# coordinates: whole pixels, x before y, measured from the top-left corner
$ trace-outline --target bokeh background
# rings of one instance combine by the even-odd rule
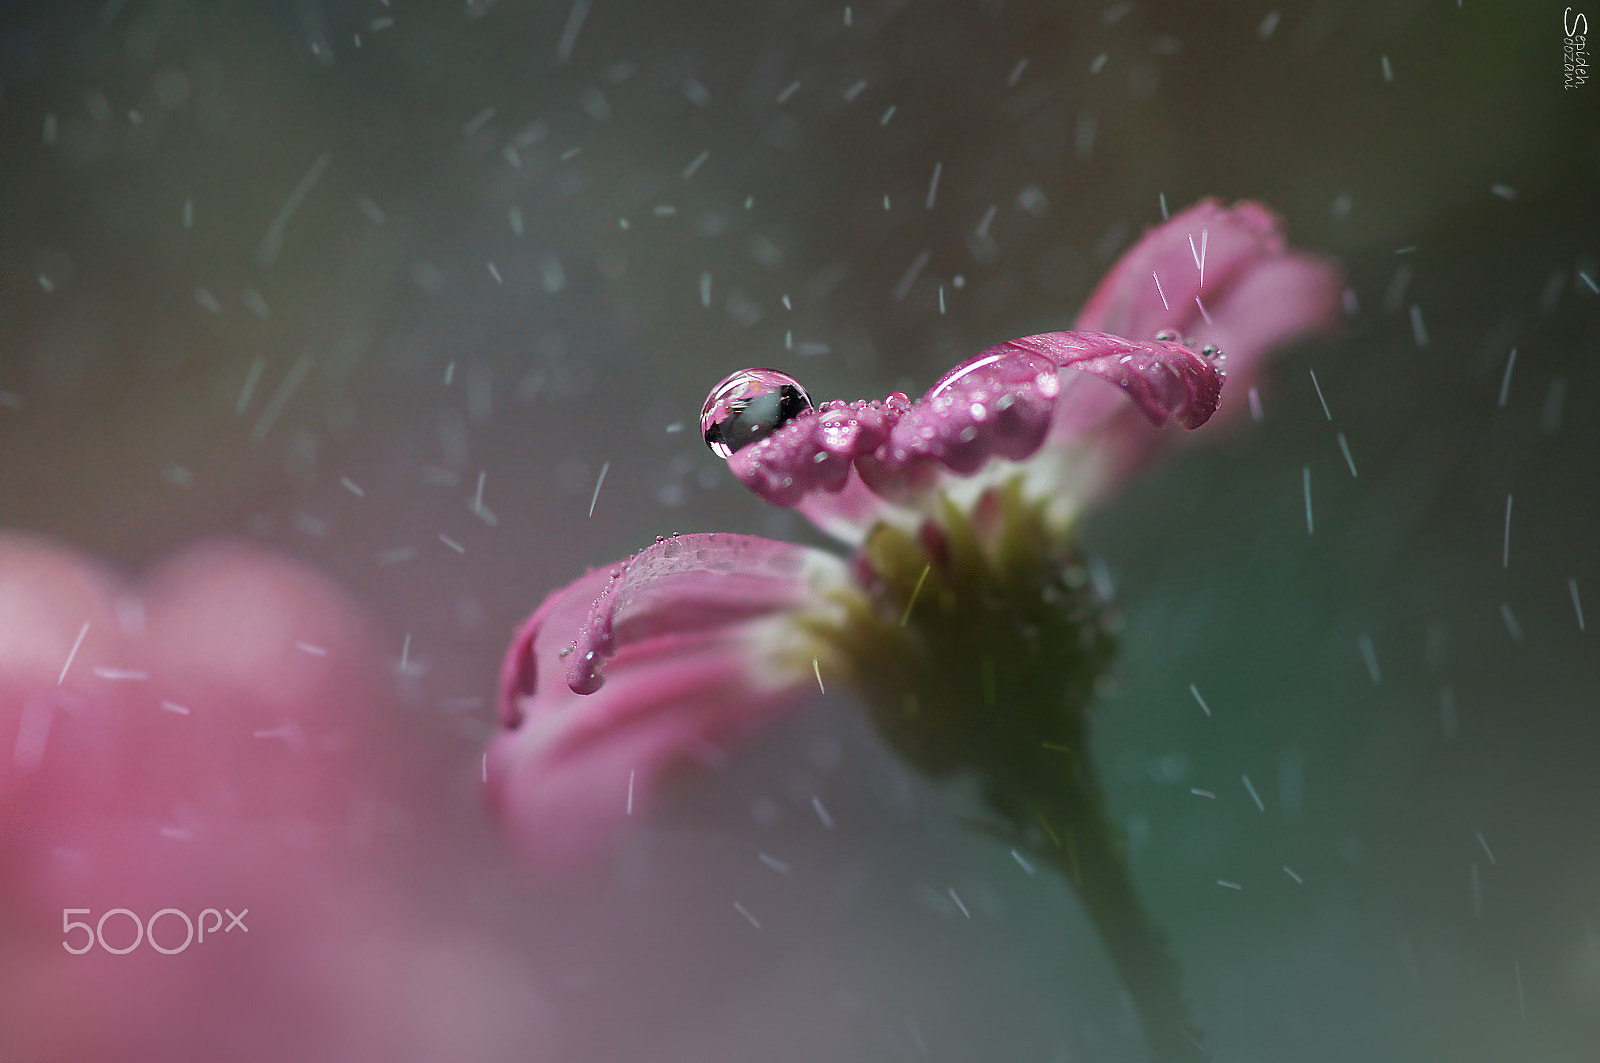
[[[432,749],[454,840],[425,902],[511,941],[535,974],[551,1029],[512,1055],[551,1060],[1127,1060],[1141,1053],[1128,1009],[1067,891],[964,827],[970,796],[913,779],[878,746],[847,700],[820,700],[718,774],[683,785],[594,890],[550,896],[507,870],[482,819],[476,785],[498,661],[511,628],[550,589],[670,531],[733,530],[821,542],[798,521],[746,495],[698,440],[696,414],[710,384],[747,364],[785,367],[820,399],[921,391],[956,360],[1003,338],[1066,326],[1105,266],[1150,223],[1204,195],[1262,198],[1285,216],[1294,242],[1342,258],[1349,278],[1346,332],[1283,357],[1261,390],[1264,416],[1206,433],[1092,519],[1085,534],[1118,583],[1125,628],[1118,689],[1102,706],[1097,748],[1150,905],[1168,929],[1219,1060],[1600,1060],[1600,413],[1600,87],[1563,88],[1563,5],[1515,0],[1252,0],[1240,3],[725,0],[8,2],[0,16],[0,526],[53,536],[131,571],[213,533],[256,539],[328,573],[365,605],[392,659],[400,728]]]

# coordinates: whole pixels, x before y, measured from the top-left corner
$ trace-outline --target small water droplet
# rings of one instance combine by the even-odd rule
[[[558,657],[564,659],[569,656],[574,650],[574,646],[568,646],[561,649],[558,654]]]
[[[1178,340],[1179,334],[1176,330],[1168,329],[1164,329],[1156,332],[1155,339],[1162,342],[1174,342]]]
[[[773,369],[753,368],[734,373],[713,388],[702,410],[701,427],[706,443],[717,455],[726,459],[742,448],[760,440],[813,406],[809,396],[794,378]]]

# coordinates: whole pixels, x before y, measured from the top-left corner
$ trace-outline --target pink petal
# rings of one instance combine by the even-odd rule
[[[82,689],[93,681],[93,665],[114,658],[122,647],[115,605],[121,583],[114,574],[74,552],[41,539],[17,535],[0,535],[0,837],[13,821],[24,821],[47,808],[55,815],[74,804],[94,802],[110,764],[109,755],[100,751],[109,744],[96,727],[72,728],[75,710],[90,701]],[[70,730],[81,730],[83,743],[69,756]],[[112,704],[105,709],[108,720],[121,719],[120,705]],[[118,700],[126,691],[113,687],[104,693]]]
[[[244,816],[303,815],[330,820],[346,817],[353,793],[384,778],[399,745],[385,678],[374,642],[354,602],[328,581],[299,565],[243,544],[211,543],[192,548],[153,571],[139,584],[147,625],[138,643],[157,703],[143,708],[165,732],[148,750],[142,790],[153,794],[164,777],[187,777],[187,785],[203,791],[203,806],[223,805]],[[166,710],[161,702],[190,708],[188,716]]]
[[[1101,333],[1067,332],[1025,337],[990,348],[953,369],[913,405],[897,394],[880,403],[834,404],[819,411],[803,413],[765,438],[734,453],[729,466],[751,490],[773,504],[802,507],[810,516],[825,516],[831,529],[851,519],[878,519],[884,507],[872,508],[847,474],[852,465],[862,485],[890,506],[916,503],[951,475],[972,476],[996,458],[1023,462],[1041,446],[1052,424],[1054,407],[1062,386],[1058,371],[1071,368],[1116,384],[1154,425],[1200,426],[1216,408],[1222,377],[1213,361],[1176,343],[1154,340],[1136,341]],[[1114,390],[1104,389],[1108,398],[1120,402]],[[848,419],[849,432],[836,423]]]
[[[794,507],[827,535],[846,543],[859,544],[871,528],[880,521],[893,518],[900,508],[868,487],[852,463],[845,485],[837,491],[811,491],[801,496]]]
[[[1149,233],[1114,266],[1078,319],[1078,331],[1043,334],[1000,344],[956,367],[914,405],[897,393],[882,402],[833,403],[801,414],[731,456],[730,469],[751,490],[772,504],[798,508],[830,534],[858,542],[876,521],[902,519],[953,478],[980,477],[996,459],[1029,463],[1028,474],[1043,488],[1074,492],[1064,513],[1125,478],[1155,449],[1157,438],[1142,421],[1198,428],[1218,409],[1224,366],[1235,394],[1247,389],[1263,358],[1275,348],[1335,326],[1341,280],[1336,267],[1321,258],[1288,250],[1279,219],[1259,204],[1246,201],[1230,208],[1208,199]],[[1074,368],[1119,385],[1122,393],[1068,376],[1056,379],[1057,369]],[[1155,336],[1166,329],[1196,349]],[[1050,455],[1033,458],[1048,439]]]
[[[1198,343],[1214,343],[1223,350],[1237,408],[1243,411],[1245,390],[1257,378],[1267,357],[1278,349],[1310,336],[1332,332],[1341,317],[1342,277],[1336,266],[1310,255],[1289,255],[1248,272],[1224,293],[1206,298],[1212,325],[1200,324],[1193,328]]]
[[[457,910],[438,911],[443,899],[424,906],[409,897],[411,882],[427,878],[427,867],[415,858],[370,861],[341,836],[313,845],[292,821],[234,826],[226,831],[163,837],[148,823],[100,821],[90,844],[63,850],[48,846],[9,866],[0,882],[0,1052],[6,1060],[117,1061],[121,1063],[216,1060],[234,1063],[345,1063],[355,1060],[413,1063],[555,1059],[555,1018],[510,941],[459,924]],[[178,950],[191,928],[197,937],[170,956],[151,948],[149,935],[124,956],[97,947],[79,956],[63,950],[63,940],[78,948],[86,931],[62,932],[64,919],[96,923],[115,907],[146,919],[169,907],[191,919],[168,913],[154,925],[157,943]],[[104,938],[120,946],[133,940],[132,919],[118,914],[104,922]],[[201,944],[195,922],[209,930]],[[241,916],[238,928],[222,910]]]
[[[912,405],[903,393],[894,393],[881,402],[866,400],[826,403],[822,408],[801,413],[767,437],[734,453],[729,459],[730,470],[756,494],[774,505],[791,507],[812,494],[835,494],[845,489],[853,461],[860,455],[873,452],[889,438],[891,430]]]
[[[1337,266],[1321,257],[1288,249],[1280,219],[1259,203],[1243,201],[1230,208],[1209,198],[1151,230],[1115,263],[1079,316],[1076,326],[1138,337],[1168,329],[1197,344],[1218,346],[1232,399],[1223,412],[1226,417],[1245,408],[1244,398],[1268,356],[1282,346],[1335,328],[1342,280]],[[1149,459],[1161,443],[1126,403],[1105,388],[1072,385],[1063,389],[1050,435],[1052,446],[1094,449],[1095,467],[1080,486],[1084,502],[1117,486]],[[1203,246],[1204,284],[1195,258]]]
[[[1272,348],[1314,334],[1330,331],[1337,323],[1342,280],[1337,266],[1322,257],[1288,249],[1281,219],[1259,203],[1244,200],[1229,208],[1208,198],[1152,229],[1114,264],[1079,315],[1076,328],[1148,339],[1164,328],[1222,348],[1237,403],[1253,378],[1262,359]],[[1197,256],[1205,263],[1203,280]]]
[[[803,606],[811,589],[801,578],[815,551],[757,537],[711,533],[662,539],[611,570],[608,585],[591,608],[585,624],[576,637],[567,664],[568,685],[578,694],[594,693],[605,682],[599,667],[620,647],[662,636],[678,637],[703,632],[719,632],[742,622]]]
[[[820,606],[820,587],[845,581],[842,561],[809,548],[752,537],[719,533],[679,536],[658,543],[620,564],[593,571],[547,599],[517,634],[501,676],[501,716],[507,727],[490,750],[490,797],[528,856],[546,869],[576,868],[604,854],[629,817],[649,811],[667,770],[684,762],[716,762],[727,748],[744,742],[802,689],[810,673],[775,658],[762,635],[802,608]]]
[[[84,558],[40,540],[0,535],[0,807],[13,816],[88,814],[167,817],[177,808],[221,817],[292,815],[336,823],[348,815],[352,795],[378,782],[391,763],[388,715],[375,653],[357,609],[339,590],[307,569],[250,546],[211,544],[191,548],[131,587]]]
[[[339,589],[306,568],[250,545],[209,544],[186,550],[135,584],[47,540],[0,533],[0,1004],[0,1059],[167,1061],[494,1060],[553,1057],[553,1018],[520,959],[506,943],[410,900],[410,881],[426,877],[388,825],[406,796],[386,752],[406,724],[387,701],[379,662],[358,611]],[[131,942],[133,917],[144,920],[152,936],[123,956],[95,948],[76,956],[83,929],[63,933],[64,918],[95,925],[116,907],[102,927],[106,942]],[[410,793],[409,826],[426,819],[425,793]],[[198,923],[212,931],[183,945]]]

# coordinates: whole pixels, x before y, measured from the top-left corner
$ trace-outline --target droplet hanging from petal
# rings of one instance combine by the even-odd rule
[[[744,447],[760,440],[813,406],[807,393],[793,377],[773,369],[753,368],[734,373],[713,388],[702,410],[701,426],[704,439],[713,452],[725,459]]]

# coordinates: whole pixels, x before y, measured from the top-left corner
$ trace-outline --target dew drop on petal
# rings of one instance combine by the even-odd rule
[[[803,412],[814,408],[809,396],[794,378],[773,369],[753,368],[734,373],[713,388],[702,410],[701,427],[706,443],[717,455],[726,459],[738,450],[765,437]]]
[[[1169,329],[1164,329],[1157,332],[1154,338],[1158,341],[1165,342],[1176,342],[1179,338],[1179,332]]]

